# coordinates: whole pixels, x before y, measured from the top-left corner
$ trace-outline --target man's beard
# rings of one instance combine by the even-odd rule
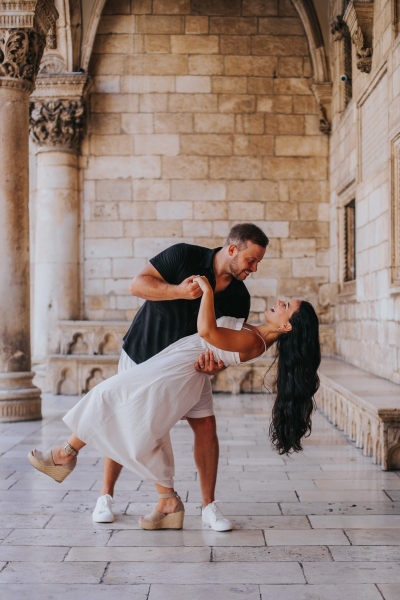
[[[242,280],[243,271],[239,270],[238,265],[238,256],[235,256],[229,263],[229,270],[231,274],[235,279]]]

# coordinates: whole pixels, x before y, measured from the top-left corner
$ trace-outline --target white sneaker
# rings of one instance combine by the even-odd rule
[[[224,531],[228,531],[232,529],[232,522],[223,515],[217,505],[218,501],[214,501],[202,509],[202,519],[203,523],[210,525],[213,530],[221,532]]]
[[[105,494],[107,495],[100,496],[97,500],[95,508],[92,514],[92,518],[94,522],[99,523],[110,523],[114,521],[114,516],[112,508],[113,502],[113,498],[109,494]]]

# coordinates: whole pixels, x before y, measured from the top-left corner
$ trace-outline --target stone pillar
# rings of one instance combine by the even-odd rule
[[[0,307],[0,421],[15,421],[41,418],[40,390],[32,384],[30,340],[29,257],[28,174],[29,96],[34,86],[34,82],[49,32],[54,31],[57,12],[51,0],[19,0],[14,2],[0,2],[0,145],[2,152],[0,167]],[[49,43],[54,46],[54,40],[48,38]]]
[[[85,119],[84,96],[89,78],[83,74],[65,74],[38,76],[36,89],[31,98],[30,125],[31,138],[38,145],[37,160],[37,181],[35,229],[33,336],[33,360],[40,384],[45,387],[48,355],[59,352],[57,329],[58,321],[80,319],[79,229],[80,221],[79,198],[79,147],[83,132]]]

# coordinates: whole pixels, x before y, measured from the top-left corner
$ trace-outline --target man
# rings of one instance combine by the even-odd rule
[[[257,271],[258,264],[264,256],[268,242],[267,236],[254,224],[244,223],[233,226],[223,247],[211,250],[203,247],[186,244],[176,244],[151,259],[149,263],[130,283],[130,293],[146,300],[135,317],[125,337],[118,370],[122,371],[145,361],[179,339],[197,333],[197,317],[202,293],[198,284],[192,280],[197,275],[206,275],[215,293],[214,303],[217,319],[221,316],[230,316],[247,319],[250,308],[250,296],[243,282],[250,273]],[[216,505],[214,495],[217,474],[219,450],[215,418],[212,404],[211,383],[207,378],[199,403],[185,416],[194,433],[194,456],[199,475],[203,501],[202,520],[218,532],[232,529],[232,523],[224,517]],[[103,484],[93,515],[94,522],[112,522],[114,518],[112,510],[114,487],[122,468],[119,464],[105,457]],[[211,351],[206,352],[195,365],[196,370],[212,375],[224,368],[223,362],[215,363]]]

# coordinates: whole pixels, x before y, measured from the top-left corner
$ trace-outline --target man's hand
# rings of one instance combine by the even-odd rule
[[[189,277],[184,280],[178,285],[176,287],[177,294],[177,298],[181,299],[185,299],[192,300],[199,298],[203,293],[201,288],[195,280],[196,276],[194,275]]]
[[[204,354],[200,354],[198,362],[195,363],[195,371],[203,373],[210,375],[214,375],[218,373],[225,368],[224,362],[220,360],[217,362],[215,361],[213,352],[210,350],[206,350]]]

